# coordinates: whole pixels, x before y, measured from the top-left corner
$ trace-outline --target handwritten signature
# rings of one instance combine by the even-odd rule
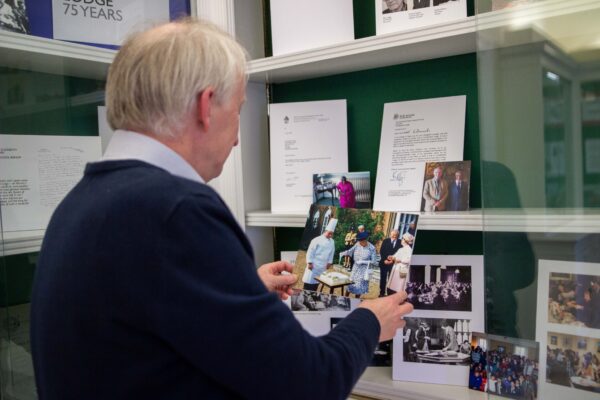
[[[397,183],[399,185],[397,186],[402,186],[404,184],[406,171],[393,171],[392,176],[392,181]]]

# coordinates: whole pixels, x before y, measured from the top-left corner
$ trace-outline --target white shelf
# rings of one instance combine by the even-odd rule
[[[600,233],[600,210],[592,209],[496,209],[483,211],[479,209],[461,212],[420,213],[418,230],[469,231],[524,232],[553,233]],[[274,214],[265,210],[246,213],[246,225],[260,227],[295,227],[304,228],[307,216],[303,214]]]
[[[465,212],[420,213],[418,230],[463,231],[482,231],[485,220],[485,231],[543,233],[572,233],[576,234],[587,233],[600,233],[600,210],[554,209],[535,209],[513,210],[487,210],[482,216],[482,210],[473,210]],[[44,234],[43,230],[19,232],[4,232],[4,242],[0,246],[0,255],[12,255],[39,251]],[[287,227],[304,228],[306,220],[306,214],[273,214],[268,211],[255,211],[246,214],[246,225],[253,227]]]
[[[117,51],[107,49],[27,35],[0,30],[0,66],[47,73],[95,79],[105,79],[108,68]]]
[[[436,25],[404,32],[368,37],[345,43],[300,52],[254,60],[249,63],[250,80],[257,82],[279,83],[387,66],[474,52],[476,48],[475,33],[476,24],[474,16],[461,21]]]
[[[369,367],[365,372],[357,383],[352,393],[356,395],[372,397],[377,399],[396,400],[482,400],[487,398],[485,394],[462,386],[442,385],[400,381],[392,381],[392,367]]]

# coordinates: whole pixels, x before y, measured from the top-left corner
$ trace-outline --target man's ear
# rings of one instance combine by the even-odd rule
[[[211,118],[210,120],[212,104],[214,100],[214,88],[209,87],[198,94],[197,99],[197,118],[199,125],[203,126],[204,130],[208,131],[210,127]]]

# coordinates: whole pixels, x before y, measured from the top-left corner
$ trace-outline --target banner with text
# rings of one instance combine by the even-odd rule
[[[132,32],[143,29],[157,22],[165,22],[169,20],[169,0],[52,0],[53,34],[54,39],[110,45],[119,45]]]

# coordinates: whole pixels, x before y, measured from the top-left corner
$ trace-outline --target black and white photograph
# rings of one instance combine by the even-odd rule
[[[539,344],[533,341],[474,332],[471,344],[471,358],[469,374],[469,388],[474,390],[481,391],[503,397],[532,400],[538,398],[539,356]],[[465,348],[469,346],[465,341]]]
[[[554,332],[548,332],[548,345],[546,349],[546,374],[545,378],[547,383],[563,386],[583,391],[600,394],[600,339],[580,336],[570,335]]]
[[[295,289],[291,297],[291,303],[292,311],[350,311],[351,306],[349,297],[338,296],[326,293],[302,290]]]
[[[432,0],[433,2],[432,6],[433,5],[435,7],[443,5],[448,3],[452,3],[457,1],[459,0]]]
[[[30,25],[26,10],[25,0],[0,0],[0,29],[19,33],[30,34]]]
[[[406,324],[403,330],[403,361],[407,362],[452,365],[468,365],[470,358],[470,347],[466,352],[461,346],[463,342],[470,343],[472,333],[469,320],[454,319],[422,318],[405,317]]]
[[[412,10],[426,8],[431,6],[432,0],[389,0],[382,0],[382,13],[387,14]],[[434,2],[439,0],[433,0]]]
[[[313,204],[324,205],[329,205],[344,208],[371,208],[370,171],[364,172],[332,173],[321,173],[313,175]]]
[[[596,329],[600,329],[600,276],[579,274],[552,272],[550,274],[548,292],[549,292],[548,303],[548,322],[553,323],[586,327]]]
[[[472,287],[471,266],[465,265],[411,265],[409,275],[406,291],[408,295],[408,299],[413,305],[416,310],[437,310],[460,311],[472,311]]]

